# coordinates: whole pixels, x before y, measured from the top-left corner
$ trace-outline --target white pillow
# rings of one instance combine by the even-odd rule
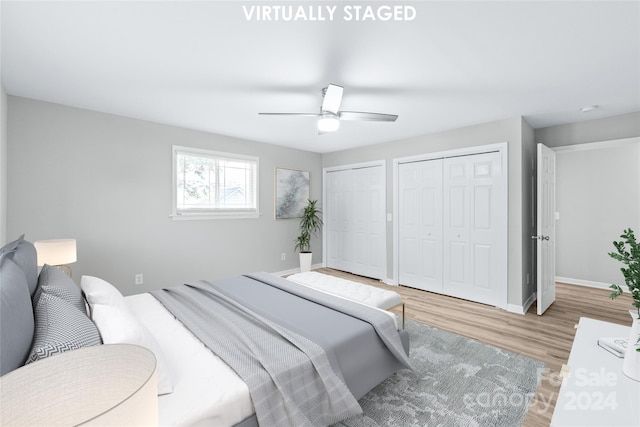
[[[101,304],[116,307],[124,311],[128,311],[123,295],[114,286],[102,279],[91,276],[82,276],[81,281],[81,287],[91,308],[96,304]]]
[[[156,357],[157,365],[158,389],[158,395],[170,393],[174,391],[168,366],[161,348],[155,339],[144,325],[132,314],[127,309],[123,310],[117,307],[101,304],[95,304],[92,308],[92,312],[91,316],[97,327],[103,340],[104,344],[121,343],[138,345],[146,348],[152,351]]]

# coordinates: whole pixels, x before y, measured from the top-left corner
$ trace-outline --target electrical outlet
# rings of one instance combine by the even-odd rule
[[[285,261],[286,259],[286,252],[282,252],[281,255],[281,261]]]
[[[143,274],[141,273],[135,275],[135,284],[137,285],[139,285],[143,284]]]

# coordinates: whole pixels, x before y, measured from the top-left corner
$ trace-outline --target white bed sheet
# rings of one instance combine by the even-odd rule
[[[221,427],[233,426],[253,414],[254,410],[247,385],[221,360],[208,349],[149,293],[124,297],[130,310],[150,331],[164,352],[165,358],[170,370],[173,387],[173,393],[159,396],[159,425],[164,426],[194,426],[203,425]]]

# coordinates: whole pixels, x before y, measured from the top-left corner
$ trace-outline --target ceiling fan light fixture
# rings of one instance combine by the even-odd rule
[[[330,114],[325,114],[318,120],[317,124],[318,130],[323,133],[334,132],[338,130],[340,125],[340,120],[336,115]]]

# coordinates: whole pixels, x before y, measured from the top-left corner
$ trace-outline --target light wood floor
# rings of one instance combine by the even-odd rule
[[[535,302],[525,315],[515,314],[494,307],[406,287],[388,286],[376,280],[322,267],[316,271],[395,291],[402,295],[406,308],[406,317],[414,320],[542,361],[547,367],[523,425],[527,427],[549,427],[559,390],[558,378],[562,365],[567,362],[575,332],[575,326],[581,317],[588,317],[629,326],[630,322],[628,310],[632,308],[630,294],[625,294],[614,301],[608,298],[608,290],[558,283],[556,289],[556,301],[543,316],[537,316]]]

